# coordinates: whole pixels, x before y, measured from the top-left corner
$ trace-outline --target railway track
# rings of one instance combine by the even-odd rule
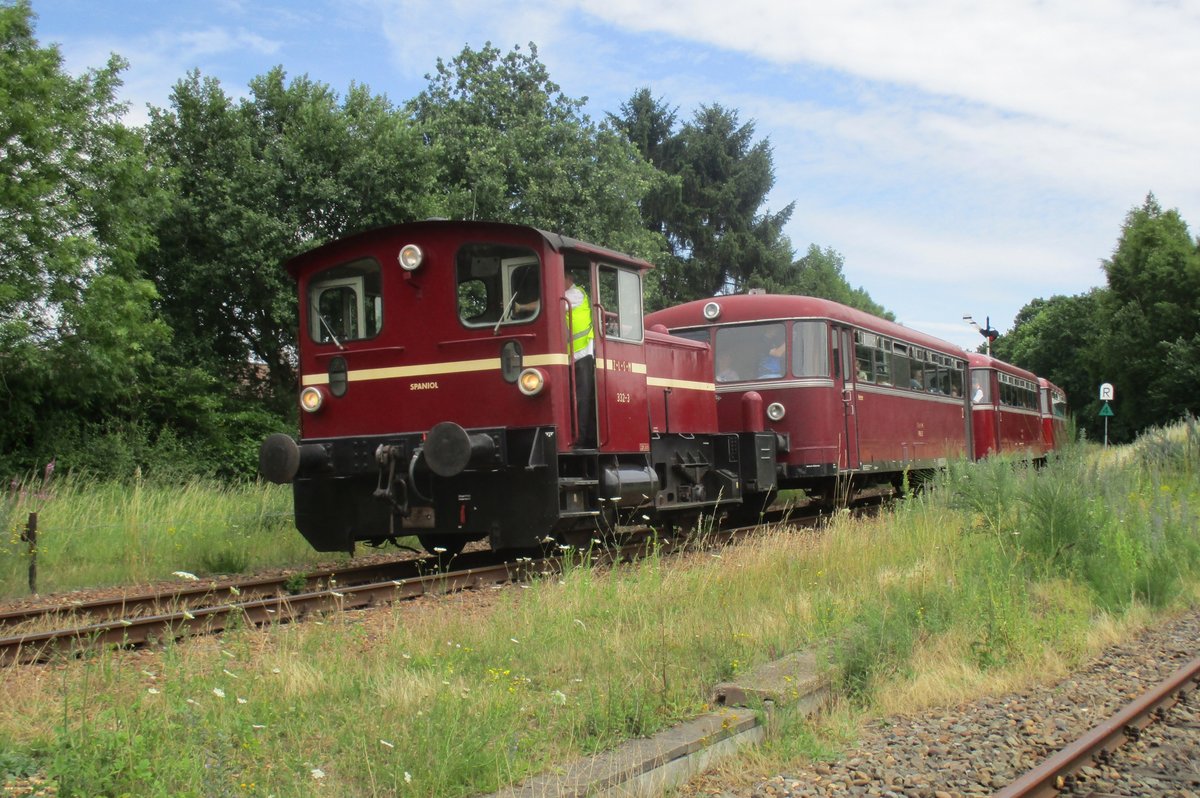
[[[526,580],[532,576],[556,574],[582,553],[573,549],[565,556],[503,561],[487,550],[459,555],[440,570],[436,558],[397,561],[308,575],[305,590],[290,592],[283,589],[291,576],[256,579],[219,587],[203,586],[160,594],[147,594],[4,614],[8,635],[0,639],[0,666],[46,661],[56,656],[79,654],[100,647],[136,647],[149,643],[223,631],[233,623],[263,625],[291,622],[307,615],[363,608],[421,597]],[[589,552],[592,564],[601,566],[643,557],[654,551],[671,551],[672,543],[644,533],[635,536],[630,544]],[[707,537],[707,545],[724,545],[749,533],[757,526],[717,531]],[[19,625],[50,624],[67,620],[71,625],[53,629],[15,632]]]
[[[1192,795],[1200,788],[1200,719],[1195,691],[1200,678],[1200,661],[1198,657],[1094,727],[1086,734],[1043,763],[995,794],[995,798],[1042,798],[1067,794],[1103,798],[1157,794]],[[1154,723],[1152,734],[1142,732]]]

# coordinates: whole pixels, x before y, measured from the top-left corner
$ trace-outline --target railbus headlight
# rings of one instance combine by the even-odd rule
[[[716,302],[712,302],[710,301],[703,306],[702,313],[706,320],[715,320],[720,316],[721,310],[720,305]]]
[[[299,399],[301,408],[305,411],[311,413],[316,413],[322,408],[324,401],[324,394],[320,389],[314,386],[310,386],[305,388],[301,391]]]
[[[536,368],[525,368],[520,374],[517,382],[519,390],[526,396],[534,396],[539,394],[544,388],[546,381],[544,373],[540,370]]]
[[[766,412],[767,417],[772,421],[777,422],[781,420],[785,417],[786,413],[785,407],[780,402],[773,402],[767,407]]]
[[[414,244],[407,244],[402,247],[398,254],[398,262],[401,268],[410,272],[415,270],[423,263],[423,252],[420,247]]]

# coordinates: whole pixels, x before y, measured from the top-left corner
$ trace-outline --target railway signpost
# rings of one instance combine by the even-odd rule
[[[1108,383],[1103,383],[1100,387],[1100,400],[1104,403],[1098,415],[1104,419],[1104,445],[1107,446],[1108,440],[1108,419],[1115,416],[1108,402],[1115,400],[1115,392],[1112,384]]]

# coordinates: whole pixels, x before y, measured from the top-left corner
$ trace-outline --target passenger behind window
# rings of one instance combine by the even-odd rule
[[[764,343],[766,350],[759,362],[758,378],[778,378],[784,376],[784,358],[786,351],[786,343],[782,328],[776,325],[768,329],[764,337]]]
[[[737,381],[741,378],[733,366],[733,357],[731,353],[727,351],[722,351],[717,353],[716,368],[716,381],[722,383]]]

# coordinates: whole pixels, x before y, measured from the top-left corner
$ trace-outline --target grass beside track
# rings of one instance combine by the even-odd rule
[[[1121,450],[1072,449],[1040,471],[1000,461],[951,467],[936,486],[875,520],[839,519],[823,534],[781,529],[748,544],[678,560],[655,557],[607,573],[580,567],[522,589],[440,599],[431,609],[339,617],[265,631],[245,630],[138,655],[107,653],[58,667],[13,670],[0,703],[0,769],[50,779],[62,795],[390,795],[457,796],[478,793],[544,770],[558,761],[654,731],[702,711],[713,684],[792,650],[817,646],[839,674],[840,711],[820,728],[785,718],[755,764],[783,767],[792,757],[822,753],[866,714],[961,699],[1064,671],[1128,629],[1196,601],[1200,582],[1200,437],[1192,424]]]
[[[290,487],[265,484],[224,485],[202,482],[174,485],[99,483],[68,477],[28,480],[0,496],[0,524],[6,534],[0,544],[0,598],[9,599],[28,596],[29,547],[20,539],[32,512],[38,515],[37,568],[39,593],[46,593],[175,579],[172,572],[183,571],[201,576],[252,572],[268,568],[303,567],[338,557],[313,552],[292,526]]]

